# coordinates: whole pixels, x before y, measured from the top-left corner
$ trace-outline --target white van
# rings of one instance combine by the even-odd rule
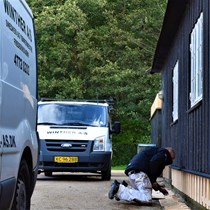
[[[36,126],[37,104],[37,62],[33,15],[25,0],[0,0],[0,210],[13,209],[21,209],[26,210],[30,209],[30,199],[34,188],[37,175],[38,156],[39,148]]]
[[[40,139],[40,151],[39,172],[44,172],[46,176],[51,176],[53,172],[87,172],[100,173],[102,177],[102,180],[110,180],[111,174],[112,152],[112,134],[120,132],[120,122],[115,122],[113,128],[111,123],[110,112],[112,106],[106,101],[89,102],[81,101],[67,101],[47,99],[43,99],[38,104],[38,127],[37,127]]]

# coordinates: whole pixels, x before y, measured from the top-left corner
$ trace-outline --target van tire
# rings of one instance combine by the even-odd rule
[[[30,199],[31,195],[30,186],[30,174],[29,169],[27,163],[24,159],[22,159],[20,165],[19,171],[18,173],[17,182],[16,186],[14,199],[13,201],[12,210],[29,210],[30,208]]]
[[[108,171],[103,171],[101,172],[102,180],[107,181],[111,179],[111,169],[106,170]]]
[[[111,179],[111,168],[112,162],[110,159],[108,167],[106,171],[101,171],[102,180],[107,181]]]

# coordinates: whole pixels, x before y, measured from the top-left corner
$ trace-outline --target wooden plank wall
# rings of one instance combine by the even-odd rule
[[[184,193],[192,199],[194,200],[203,206],[208,209],[210,209],[210,179],[192,174],[177,170],[173,169],[171,171],[172,181],[172,185],[180,191]],[[168,173],[166,172],[165,172],[166,174]],[[165,169],[168,170],[170,169]]]
[[[156,146],[161,146],[161,118],[162,100],[161,96],[162,97],[161,93],[158,93],[152,105],[151,110],[151,139],[151,143],[156,144]]]
[[[197,172],[206,174],[210,174],[210,164],[206,164],[210,161],[210,155],[209,151],[210,145],[210,131],[209,127],[210,123],[210,73],[209,67],[210,47],[209,39],[210,29],[210,16],[209,18],[210,5],[209,0],[189,0],[188,7],[183,17],[183,21],[179,28],[174,42],[162,71],[162,78],[163,98],[161,131],[162,135],[161,142],[161,146],[173,146],[177,152],[177,157],[173,164],[177,168],[188,170],[193,172]],[[205,32],[204,41],[204,69],[203,76],[204,80],[203,93],[203,99],[201,103],[192,108],[190,104],[190,34],[202,10],[204,14],[204,34]],[[173,123],[172,116],[172,98],[173,94],[172,77],[172,71],[177,60],[179,60],[179,117],[177,121]]]
[[[173,169],[170,171],[168,167],[164,172],[163,176],[172,180],[172,184],[178,189],[203,206],[208,209],[210,209],[210,179],[208,178],[210,173],[210,128],[210,58],[210,0],[189,0],[188,7],[185,15],[177,33],[176,38],[163,67],[162,74],[163,101],[162,114],[162,133],[161,146],[170,146],[174,147],[177,153],[177,157],[172,165],[180,170]],[[190,103],[190,47],[190,34],[202,10],[204,17],[204,49],[203,96],[202,102],[195,107],[191,108]],[[177,60],[179,60],[179,88],[180,92],[179,97],[179,117],[177,122],[172,122],[172,71]],[[206,177],[195,175],[196,173],[206,175]],[[188,173],[184,171],[190,171],[193,173]]]

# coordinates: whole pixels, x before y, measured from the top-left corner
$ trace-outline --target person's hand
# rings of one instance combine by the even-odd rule
[[[155,181],[152,185],[152,188],[156,191],[158,191],[160,189],[160,185],[156,182]]]
[[[165,188],[161,187],[160,187],[159,191],[164,195],[165,195],[165,196],[169,194],[167,190]]]

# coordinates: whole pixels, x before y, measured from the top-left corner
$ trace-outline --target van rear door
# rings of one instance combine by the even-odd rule
[[[1,98],[2,94],[2,28],[0,27],[0,118],[1,120],[1,112],[2,96]],[[1,128],[0,131],[0,180],[1,182],[1,178],[2,164],[2,149],[3,147],[1,133]],[[0,7],[0,26],[4,23],[3,22],[2,17],[3,12],[1,6]],[[0,190],[0,195],[1,193],[1,188]]]
[[[29,130],[35,127],[36,103],[36,78],[37,74],[36,69],[36,53],[34,33],[34,26],[31,11],[25,1],[26,0],[1,0],[0,6],[1,16],[2,14],[1,21],[2,34],[1,36],[2,48],[1,81],[1,88],[2,92],[1,97],[2,102],[0,106],[1,112],[0,120],[1,124],[1,137],[3,145],[2,162],[2,168],[4,168],[4,173],[2,173],[2,179],[6,179],[9,177],[14,177],[18,174],[14,174],[15,168],[19,167],[21,152],[27,143],[30,144],[31,135],[23,131]]]

